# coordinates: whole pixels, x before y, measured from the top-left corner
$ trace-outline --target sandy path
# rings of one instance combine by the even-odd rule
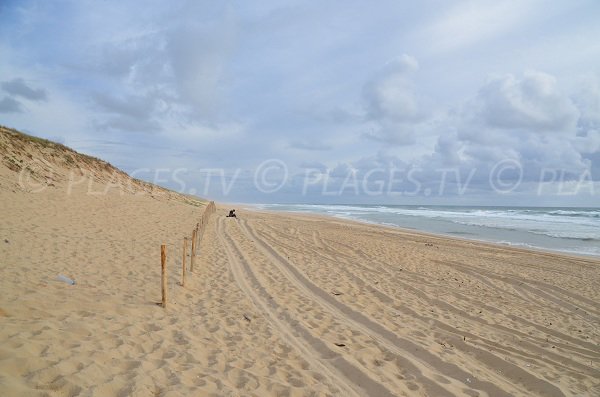
[[[434,395],[449,395],[448,391],[436,383],[433,379],[443,380],[448,383],[447,378],[442,377],[440,372],[458,372],[454,378],[462,377],[466,379],[468,375],[456,367],[440,368],[445,366],[435,356],[429,355],[424,359],[412,353],[420,349],[408,340],[400,338],[374,321],[340,302],[329,293],[323,290],[313,283],[297,270],[295,266],[279,254],[269,245],[262,240],[247,226],[245,221],[241,220],[240,223],[247,236],[257,243],[260,248],[293,284],[312,300],[354,329],[358,330],[375,340],[388,351],[393,353],[400,366],[413,374],[419,383],[423,385],[427,394]],[[498,395],[502,395],[502,391],[492,385],[487,385]],[[437,367],[443,370],[431,373],[429,367]],[[480,385],[472,385],[476,388]]]
[[[343,373],[352,370],[347,362],[337,363],[332,360],[340,355],[326,347],[324,343],[311,335],[309,331],[297,324],[292,324],[293,320],[276,304],[260,283],[249,266],[244,255],[226,232],[222,217],[218,222],[217,233],[221,238],[226,249],[230,267],[239,287],[261,312],[280,333],[281,337],[302,353],[313,367],[324,372],[337,388],[337,392],[356,396],[360,394],[354,389],[349,387],[350,379],[345,377]],[[391,395],[386,390],[383,395]]]

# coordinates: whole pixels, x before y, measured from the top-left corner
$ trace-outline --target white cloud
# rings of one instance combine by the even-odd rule
[[[600,153],[600,130],[587,130],[584,136],[578,136],[573,139],[573,144],[577,151],[584,154],[595,154]]]
[[[419,107],[417,96],[410,78],[410,74],[417,71],[419,66],[417,60],[413,57],[405,54],[388,63],[384,67],[372,81],[366,84],[364,91],[364,96],[366,101],[368,116],[373,119],[388,119],[397,122],[411,122],[419,120],[423,117],[423,112]]]
[[[584,78],[579,89],[574,96],[574,101],[581,114],[579,122],[579,127],[584,130],[591,128],[592,129],[600,129],[600,78],[595,75]]]
[[[526,22],[533,13],[539,10],[537,1],[524,0],[518,1],[472,1],[462,1],[456,5],[442,12],[442,14],[417,32],[415,40],[427,44],[427,51],[442,52],[457,50],[491,39],[511,31],[518,25]]]
[[[233,49],[235,42],[236,28],[232,15],[226,15],[224,20],[216,26],[185,26],[176,28],[166,36],[167,45],[166,49],[169,60],[168,66],[172,73],[176,90],[181,101],[191,107],[191,113],[197,117],[206,118],[218,111],[220,103],[219,88],[227,59]]]
[[[493,78],[480,89],[477,99],[480,114],[487,126],[494,128],[509,129],[523,129],[541,132],[555,132],[567,134],[573,133],[579,113],[571,99],[560,91],[555,77],[541,72],[526,72],[522,78],[518,78],[513,75]]]
[[[521,78],[511,74],[492,78],[484,84],[475,96],[466,102],[454,118],[447,118],[451,132],[440,135],[432,156],[425,156],[422,163],[424,168],[431,169],[447,166],[458,167],[466,171],[474,169],[492,171],[494,164],[509,159],[521,164],[524,181],[538,181],[544,169],[559,170],[566,173],[567,178],[579,175],[594,166],[592,154],[598,151],[600,137],[595,130],[587,130],[576,136],[576,126],[583,117],[571,97],[559,89],[559,83],[554,76],[540,72],[526,72]],[[586,97],[585,104],[594,104],[596,99],[593,88]],[[596,180],[600,175],[595,175]]]
[[[427,118],[427,111],[422,105],[423,99],[418,96],[411,77],[419,68],[419,64],[415,57],[404,54],[385,64],[372,80],[366,84],[363,90],[363,96],[366,108],[367,118],[370,122],[368,126],[369,131],[362,134],[365,138],[396,145],[407,145],[415,142],[414,127]]]
[[[371,140],[390,145],[410,145],[416,142],[414,126],[403,123],[397,123],[384,119],[383,120],[367,125],[368,130],[362,133],[362,137]]]

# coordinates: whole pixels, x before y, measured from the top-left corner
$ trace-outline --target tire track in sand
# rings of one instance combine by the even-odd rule
[[[404,306],[393,306],[397,310],[416,320],[418,319],[424,324],[434,322],[447,336],[456,338],[455,347],[462,351],[472,351],[474,343],[480,347],[488,350],[494,349],[497,356],[501,354],[505,356],[523,356],[531,360],[537,361],[541,354],[548,361],[557,367],[577,371],[581,371],[597,377],[598,372],[589,366],[538,347],[536,342],[543,342],[544,338],[537,338],[512,328],[497,324],[492,324],[444,301],[429,296],[426,292],[392,276],[390,272],[386,272],[391,276],[385,279],[402,286],[404,290],[409,291],[430,305],[458,315],[479,324],[483,327],[505,332],[509,335],[519,336],[522,340],[520,344],[521,348],[526,348],[530,351],[526,351],[510,348],[464,330],[459,330],[444,322],[437,319],[427,318],[419,315],[414,311]],[[393,304],[397,300],[367,283],[349,269],[350,262],[346,261],[345,273],[351,278],[353,283],[367,289],[383,304]],[[592,352],[564,343],[553,341],[555,345],[570,351],[587,362],[599,359],[595,356],[586,356]],[[311,247],[303,247],[326,261],[330,261],[332,265],[336,263],[328,256]],[[459,340],[464,336],[468,337],[470,341],[468,348]],[[360,263],[354,265],[366,271],[373,271]],[[457,299],[468,300],[472,299],[460,294],[456,294]],[[530,324],[523,319],[522,324],[526,325]],[[275,241],[271,239],[262,237],[266,241]],[[377,263],[372,258],[371,263]]]
[[[280,333],[283,339],[299,351],[312,367],[317,368],[331,380],[336,387],[346,395],[355,396],[367,395],[388,396],[394,395],[382,385],[376,382],[346,360],[338,353],[330,350],[321,339],[316,338],[306,329],[290,317],[285,310],[281,309],[259,282],[242,254],[225,230],[222,216],[217,221],[217,234],[223,246],[227,256],[230,269],[238,286],[263,315]]]
[[[455,313],[469,320],[494,329],[508,332],[530,342],[521,342],[521,347],[529,347],[532,351],[528,358],[539,357],[540,353],[552,358],[556,366],[561,367],[566,364],[572,365],[574,370],[590,372],[596,375],[598,371],[580,363],[565,358],[550,351],[538,349],[536,343],[543,343],[544,338],[533,337],[514,328],[506,327],[500,324],[491,324],[479,318],[472,316],[463,310],[438,299],[430,297],[426,292],[414,287],[411,282],[407,283],[398,279],[396,275],[388,271],[381,263],[367,256],[360,251],[349,245],[339,242],[335,243],[358,254],[364,259],[369,259],[371,264],[379,265],[378,272],[384,272],[390,276],[385,279],[401,285],[405,291],[410,291],[416,296],[432,305],[439,307],[449,312]],[[594,345],[548,329],[543,328],[546,332],[560,339],[552,342],[563,349],[568,350],[587,361],[598,359],[597,355],[598,347]],[[384,303],[395,302],[392,297],[365,282],[350,272],[354,282],[361,285],[372,293]],[[495,343],[465,332],[464,330],[459,333],[455,331],[450,335],[469,336],[470,340],[480,340],[488,347],[503,350]],[[519,299],[523,299],[522,297],[504,290],[488,282],[485,278],[474,273],[463,271],[468,274],[487,284],[489,287],[515,296]],[[507,317],[525,326],[533,326],[536,330],[539,326],[517,316],[508,313]],[[334,263],[332,257],[310,247],[304,247],[321,257]],[[428,321],[435,321],[439,327],[449,332],[452,328],[440,321],[428,319]],[[459,293],[452,293],[459,299],[472,302],[472,298]],[[403,307],[397,310],[410,313],[412,318],[419,317],[410,309]],[[374,270],[354,262],[353,265],[369,272]],[[440,265],[451,266],[439,260],[433,260]],[[491,310],[492,308],[484,304],[478,303],[479,306]],[[418,284],[426,284],[423,279],[418,278]],[[585,344],[586,348],[581,348],[577,341]],[[403,274],[411,274],[412,272],[404,270]],[[313,239],[320,238],[313,233]],[[275,241],[262,236],[264,240]],[[348,256],[340,253],[339,257]],[[565,338],[567,343],[561,342]],[[575,344],[570,346],[569,342]],[[274,231],[272,227],[267,227]]]
[[[402,364],[409,365],[421,376],[424,386],[435,387],[440,385],[429,383],[429,379],[424,377],[422,372],[418,370],[417,366],[434,369],[452,380],[457,381],[464,387],[483,391],[492,396],[506,396],[510,395],[491,382],[473,379],[473,375],[465,371],[456,365],[445,362],[433,354],[420,348],[409,340],[400,337],[386,328],[367,317],[335,299],[307,278],[293,265],[268,244],[263,241],[245,221],[241,220],[240,225],[247,237],[256,242],[259,247],[274,263],[290,281],[337,317],[344,320],[353,327],[372,337],[382,345],[402,357],[411,357],[412,360],[404,359]],[[500,358],[482,349],[477,349],[477,355],[483,358],[492,367],[503,365],[508,367],[505,374],[512,382],[533,388],[542,395],[553,396],[564,396],[563,392],[556,386],[542,379],[515,365],[510,365]],[[470,383],[463,383],[467,378],[471,379]],[[439,390],[431,395],[441,395]],[[416,356],[413,351],[419,351],[420,355]],[[440,389],[447,393],[446,389]],[[474,346],[470,348],[475,351]]]

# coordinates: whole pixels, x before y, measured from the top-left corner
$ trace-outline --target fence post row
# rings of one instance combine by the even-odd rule
[[[204,234],[205,227],[208,223],[209,216],[216,212],[216,206],[214,201],[210,201],[200,218],[200,222],[197,223],[195,228],[192,233],[191,255],[190,268],[190,272],[194,272],[195,259],[200,242]]]
[[[210,215],[216,212],[216,208],[214,201],[210,201],[200,218],[200,222],[197,223],[195,229],[193,230],[191,242],[191,249],[190,272],[194,272],[194,268],[196,253],[196,247],[199,245],[209,219]],[[166,245],[161,243],[161,287],[162,297],[161,304],[163,308],[166,308],[167,302],[167,280],[166,257]],[[182,267],[182,280],[181,285],[185,288],[186,274],[186,267],[187,245],[188,238],[184,236],[183,244]]]

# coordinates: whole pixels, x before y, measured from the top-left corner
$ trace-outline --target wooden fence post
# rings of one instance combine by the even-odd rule
[[[187,246],[187,237],[184,237],[183,243],[183,247],[182,266],[182,281],[181,285],[185,288],[186,270],[186,266]]]
[[[161,263],[162,297],[162,307],[166,309],[167,299],[167,283],[166,260],[166,245],[162,244],[161,247]]]
[[[196,228],[196,240],[197,238],[196,244],[196,248],[198,248],[200,243],[200,225],[201,224],[197,223]]]
[[[196,241],[196,237],[197,233],[196,229],[194,229],[192,234],[191,253],[191,261],[190,272],[192,272],[193,274],[194,269],[195,259]]]

